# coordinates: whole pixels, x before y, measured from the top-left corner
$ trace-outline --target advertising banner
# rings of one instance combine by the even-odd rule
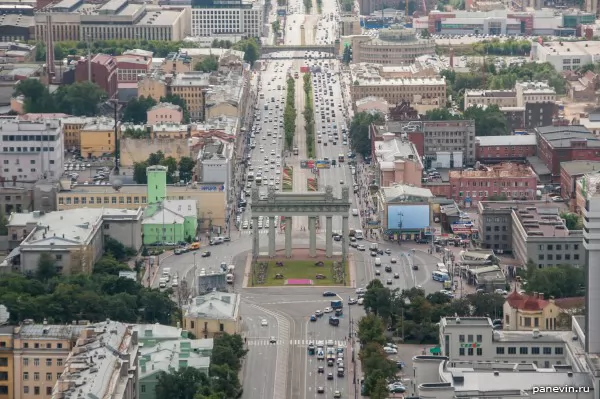
[[[315,167],[315,161],[313,160],[304,160],[300,162],[301,169],[314,169]]]
[[[316,163],[316,167],[319,169],[328,169],[332,166],[331,165],[330,161],[322,160],[317,160]]]

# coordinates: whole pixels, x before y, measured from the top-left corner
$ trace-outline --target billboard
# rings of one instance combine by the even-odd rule
[[[421,204],[417,205],[392,205],[388,206],[388,230],[420,230],[429,227],[430,223],[430,209],[428,204]]]
[[[329,160],[317,160],[316,163],[316,167],[319,169],[329,169],[331,165]]]
[[[302,169],[314,169],[315,167],[315,161],[313,160],[302,160],[300,163],[301,170]]]

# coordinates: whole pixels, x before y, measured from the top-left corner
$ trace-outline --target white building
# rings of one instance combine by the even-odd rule
[[[28,121],[6,120],[0,121],[0,144],[2,164],[2,169],[0,176],[7,180],[30,181],[36,181],[42,178],[58,178],[63,174],[64,150],[64,143],[63,130],[59,120],[49,120],[43,121]]]
[[[544,81],[542,82],[516,82],[515,87],[518,108],[519,107],[523,107],[527,104],[532,103],[556,102],[556,92],[553,87],[549,86],[548,82]]]
[[[598,310],[598,304],[600,304],[600,267],[597,267],[600,261],[600,176],[597,173],[585,175],[582,183],[585,183],[585,192],[582,193],[586,199],[585,206],[582,210],[583,211],[584,227],[583,233],[584,237],[583,244],[586,250],[588,258],[586,263],[591,266],[587,268],[587,278],[588,284],[586,292],[586,318],[585,322],[586,350],[590,353],[600,354],[600,313]]]
[[[199,170],[200,182],[224,182],[228,188],[232,172],[232,165],[233,145],[216,139],[211,143],[206,144],[202,150],[198,154],[197,162]]]
[[[600,61],[600,42],[594,41],[555,42],[545,42],[541,44],[535,41],[532,44],[531,56],[533,60],[541,62],[547,62],[553,65],[558,72],[569,70],[575,70],[584,65]]]
[[[214,0],[208,2],[213,4],[192,7],[191,12],[191,28],[192,36],[212,36],[217,34],[222,35],[243,35],[253,37],[258,37],[262,36],[263,30],[263,18],[261,1],[242,1]]]

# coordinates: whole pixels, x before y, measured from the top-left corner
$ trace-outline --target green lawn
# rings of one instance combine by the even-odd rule
[[[311,279],[314,286],[344,286],[343,281],[335,282],[332,277],[333,273],[333,260],[324,260],[324,266],[315,266],[316,260],[291,260],[285,259],[269,259],[268,264],[267,275],[264,284],[255,284],[255,286],[284,286],[287,279]],[[346,282],[350,281],[347,261],[345,267],[346,268],[345,277]],[[316,277],[317,274],[323,274],[327,278],[317,280]],[[283,274],[284,279],[275,279],[277,273]],[[283,262],[284,266],[280,267],[274,266],[278,261]],[[255,272],[259,269],[257,263],[254,268]],[[256,274],[254,281],[257,281]]]

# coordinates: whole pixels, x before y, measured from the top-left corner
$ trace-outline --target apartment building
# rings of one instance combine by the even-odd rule
[[[14,378],[13,371],[14,367],[13,364],[14,359],[13,352],[14,345],[13,338],[13,326],[0,326],[0,398],[7,399],[14,399]]]
[[[132,325],[106,320],[108,321],[87,326],[83,329],[77,339],[74,349],[65,360],[65,367],[52,392],[51,399],[57,399],[64,398],[67,392],[75,388],[81,393],[83,397],[94,398],[109,397],[113,399],[137,399],[139,395],[137,390],[139,381],[138,359],[140,346],[138,342],[138,333]]]
[[[379,186],[384,187],[392,186],[397,183],[420,187],[423,174],[423,165],[414,144],[407,139],[398,138],[392,133],[384,133],[382,141],[372,141],[373,149],[372,156],[378,166],[379,174],[378,178]]]
[[[88,118],[88,122],[80,129],[80,153],[84,158],[101,157],[111,157],[115,155],[116,142],[117,138],[115,134],[115,120],[110,118]],[[119,126],[116,127],[118,132]]]
[[[479,201],[486,200],[490,197],[502,197],[507,199],[522,200],[534,200],[536,197],[537,176],[530,166],[513,163],[504,163],[491,166],[482,165],[478,168],[474,170],[453,170],[449,172],[449,179],[451,187],[452,197],[456,202],[468,207],[475,204]]]
[[[506,161],[523,161],[529,157],[535,156],[537,148],[536,135],[508,135],[506,136],[484,136],[476,137],[476,159],[479,161],[492,163]]]
[[[13,337],[14,375],[14,399],[28,399],[51,398],[54,386],[60,377],[63,371],[70,353],[74,346],[79,334],[86,327],[81,325],[26,324],[16,327],[10,327],[14,329]]]
[[[83,0],[64,0],[57,3],[53,3],[41,9],[35,16],[35,32],[37,40],[46,42],[48,33],[48,25],[45,20],[48,15],[52,17],[51,32],[54,41],[83,41],[90,36],[94,40],[118,40],[122,39],[137,40],[144,38],[148,40],[179,41],[190,34],[189,10],[184,7],[162,7],[154,5],[138,4],[131,3],[127,0],[113,0],[101,2],[90,2]]]
[[[192,36],[235,35],[250,37],[261,37],[263,34],[263,8],[260,2],[241,0],[193,0],[191,11],[191,28]]]
[[[407,102],[418,104],[438,105],[442,106],[446,104],[446,82],[444,78],[438,77],[428,77],[418,78],[406,77],[400,78],[394,76],[394,68],[373,64],[362,64],[351,64],[351,79],[353,83],[351,87],[352,102],[355,103],[362,98],[374,96],[383,98],[391,104],[397,104],[403,102]]]
[[[80,150],[80,134],[81,130],[88,122],[90,118],[82,117],[67,117],[60,120],[62,124],[64,133],[65,147],[66,150]]]
[[[193,298],[191,303],[183,307],[184,317],[184,328],[192,333],[199,338],[211,338],[218,337],[224,333],[231,334],[236,334],[239,330],[239,313],[240,297],[234,293],[212,292],[210,293]]]
[[[34,182],[42,178],[57,178],[62,175],[64,162],[64,141],[63,128],[58,120],[34,121],[7,120],[0,121],[0,158],[2,162],[2,170],[0,175],[7,180],[15,179],[21,181],[29,181]]]
[[[369,35],[360,35],[351,37],[352,53],[352,58],[354,63],[372,63],[393,66],[409,65],[413,64],[418,56],[435,54],[435,41],[431,39],[418,38],[415,30],[411,28],[406,28],[400,25],[393,25],[388,28],[380,29],[378,37],[374,37]]]
[[[151,67],[152,57],[138,55],[136,54],[125,54],[114,57],[117,65],[117,83],[131,83],[136,82],[140,79],[140,75],[144,75],[147,74]]]
[[[180,106],[174,104],[168,103],[160,103],[150,108],[147,112],[147,123],[152,125],[162,123],[167,123],[171,124],[173,123],[180,124],[183,120],[183,112]]]

